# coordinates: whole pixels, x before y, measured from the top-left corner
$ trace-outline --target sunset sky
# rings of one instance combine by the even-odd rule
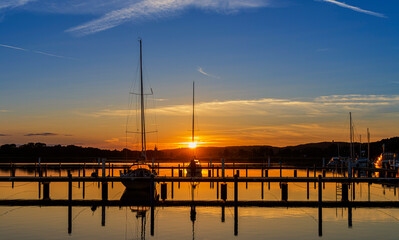
[[[372,141],[399,135],[399,1],[393,0],[146,0],[0,0],[0,144],[12,143],[43,142],[49,144],[71,144],[113,149],[137,148],[138,138],[136,134],[125,134],[126,130],[136,131],[136,98],[128,92],[137,92],[139,53],[138,37],[143,38],[144,72],[147,94],[153,89],[154,95],[147,98],[148,124],[147,130],[158,132],[148,134],[148,148],[167,148],[186,147],[190,140],[192,89],[192,81],[196,82],[196,127],[199,144],[205,146],[260,145],[284,146],[312,142],[349,140],[349,111],[353,114],[357,141],[362,133],[362,141],[366,141],[366,129],[370,128]]]

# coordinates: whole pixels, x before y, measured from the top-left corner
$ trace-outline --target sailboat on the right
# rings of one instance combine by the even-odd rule
[[[192,110],[193,108],[192,117],[192,140],[190,144],[189,145],[193,150],[193,155],[190,161],[190,163],[186,170],[187,172],[187,177],[202,177],[202,168],[200,163],[198,159],[196,159],[195,154],[196,143],[195,140],[195,82],[193,82],[193,99]]]

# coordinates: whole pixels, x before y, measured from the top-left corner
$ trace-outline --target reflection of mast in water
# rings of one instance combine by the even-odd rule
[[[130,208],[132,212],[136,212],[136,219],[140,219],[141,221],[140,225],[141,225],[140,239],[143,240],[145,240],[146,221],[146,213],[148,210],[148,208],[146,207],[136,207],[136,209],[132,207],[130,207]]]
[[[195,183],[191,183],[191,190],[192,200],[193,204],[191,206],[190,215],[190,219],[192,222],[192,232],[193,240],[195,239],[195,229],[196,213],[196,206],[194,204],[194,191],[196,187],[199,184]]]

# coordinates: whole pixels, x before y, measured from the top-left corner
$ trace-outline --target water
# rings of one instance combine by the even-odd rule
[[[269,207],[237,207],[237,221],[235,221],[234,207],[207,206],[175,206],[153,207],[154,216],[152,220],[150,207],[124,206],[48,206],[26,206],[0,206],[0,239],[165,239],[312,239],[396,239],[399,232],[399,208],[343,208]],[[396,187],[377,184],[355,184],[355,193],[351,185],[349,198],[353,201],[399,201]],[[239,201],[281,201],[281,190],[278,183],[263,184],[263,199],[262,199],[262,183],[239,183]],[[173,200],[217,200],[217,184],[201,183],[193,190],[190,183],[173,183]],[[0,199],[39,199],[39,183],[15,183],[12,189],[12,183],[0,183]],[[307,183],[288,183],[288,201],[317,201],[317,189],[313,183],[309,183],[309,199],[307,199]],[[66,183],[50,183],[50,196],[52,200],[67,199],[68,190]],[[85,183],[85,200],[101,200],[101,187],[96,183]],[[336,183],[326,183],[323,192],[323,201],[340,201],[336,194],[337,188]],[[109,184],[108,200],[119,200],[126,189],[119,183]],[[73,183],[73,199],[83,199],[83,183]],[[233,183],[228,183],[228,200],[232,200],[234,192]],[[35,174],[18,169],[15,175],[24,176]],[[260,170],[249,170],[249,176],[261,176]],[[168,200],[172,200],[172,185],[168,183]],[[170,176],[170,170],[161,170],[159,176]],[[279,170],[269,170],[269,176],[279,176]],[[283,176],[293,176],[293,170],[283,170]],[[59,176],[59,171],[48,171],[48,176]],[[298,171],[298,177],[306,176],[306,171]],[[9,171],[1,171],[0,175],[9,176]],[[232,171],[227,171],[225,175],[232,176]],[[153,220],[153,235],[151,235],[151,224]],[[160,183],[156,189],[160,194]],[[77,176],[79,172],[75,171],[72,175]],[[60,175],[65,176],[66,172],[62,171]],[[241,176],[245,175],[245,171],[241,171]],[[92,170],[87,170],[87,177]],[[176,168],[174,176],[178,176]],[[322,218],[318,218],[321,210]],[[207,171],[202,174],[207,177]],[[118,175],[116,169],[114,175]],[[331,172],[326,176],[332,176]]]

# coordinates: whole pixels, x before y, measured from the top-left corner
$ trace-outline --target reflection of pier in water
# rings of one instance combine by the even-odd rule
[[[352,228],[352,208],[399,208],[399,202],[338,202],[330,201],[326,202],[313,201],[309,202],[299,201],[228,201],[193,201],[189,200],[181,201],[159,201],[155,202],[151,205],[146,204],[142,206],[141,202],[129,202],[125,199],[104,201],[100,200],[74,200],[70,201],[66,200],[0,200],[0,206],[38,206],[42,207],[51,206],[63,206],[68,207],[68,233],[72,234],[72,211],[73,207],[87,207],[94,210],[101,205],[101,225],[105,226],[106,207],[128,207],[131,209],[141,209],[146,212],[150,210],[151,236],[155,235],[155,213],[156,208],[180,207],[189,207],[190,213],[190,220],[194,223],[196,219],[196,207],[221,207],[221,222],[225,222],[225,208],[234,207],[234,234],[238,236],[238,228],[239,208],[257,207],[268,208],[276,207],[295,208],[318,208],[318,234],[322,236],[323,223],[322,216],[323,209],[328,208],[347,209],[348,213],[348,228]],[[145,226],[142,226],[142,239],[145,239]],[[194,235],[194,227],[193,232]]]
[[[225,207],[234,207],[234,234],[238,236],[239,207],[279,207],[296,208],[301,207],[318,208],[318,221],[319,235],[322,236],[323,208],[344,208],[348,210],[348,227],[352,227],[352,208],[383,208],[388,207],[399,208],[399,201],[380,201],[374,202],[370,201],[370,184],[380,184],[384,187],[394,186],[395,195],[399,180],[392,170],[387,170],[382,177],[370,177],[370,175],[354,177],[340,177],[336,174],[331,177],[326,177],[326,169],[320,168],[322,174],[316,176],[316,168],[306,168],[306,177],[298,177],[297,169],[288,167],[273,168],[280,170],[280,177],[269,177],[269,168],[251,168],[254,170],[258,169],[262,172],[260,177],[249,177],[248,172],[249,167],[245,167],[245,176],[240,177],[238,169],[243,169],[236,166],[230,169],[237,170],[233,177],[224,177],[224,170],[217,167],[208,167],[208,177],[194,178],[184,177],[180,168],[168,167],[171,171],[170,176],[154,177],[149,180],[161,185],[161,201],[151,196],[157,196],[155,187],[141,193],[125,191],[120,200],[108,200],[108,183],[120,182],[125,178],[113,177],[113,170],[106,177],[104,163],[101,176],[95,175],[86,178],[85,167],[74,178],[69,170],[67,177],[52,177],[47,177],[47,167],[41,169],[38,177],[15,176],[15,168],[10,167],[10,177],[0,177],[0,182],[11,182],[13,187],[15,182],[38,182],[39,200],[0,200],[0,206],[68,206],[68,232],[72,233],[72,208],[76,206],[88,206],[96,208],[101,206],[102,219],[101,224],[105,226],[106,206],[128,206],[143,207],[151,212],[151,236],[155,234],[154,217],[154,210],[159,207],[168,207],[185,206],[190,207],[190,219],[193,223],[193,239],[194,237],[194,223],[197,218],[196,206],[221,207],[221,221],[225,223]],[[192,200],[175,201],[168,200],[168,184],[171,190],[170,197],[174,199],[174,184],[178,184],[179,189],[182,182],[189,183],[210,183],[210,189],[214,189],[216,184],[216,201],[195,201],[192,194]],[[85,183],[90,182],[98,183],[101,188],[101,200],[76,200],[72,199],[72,182],[78,182],[78,188],[82,188],[82,197],[85,199]],[[245,183],[245,188],[248,189],[248,183],[261,185],[261,201],[239,201],[238,183]],[[307,201],[289,201],[288,190],[288,184],[306,183]],[[51,182],[65,182],[68,186],[68,200],[50,200],[50,186]],[[281,194],[281,201],[264,201],[264,184],[267,184],[270,191],[270,183],[279,183]],[[326,183],[335,183],[340,189],[336,193],[336,201],[323,201],[323,191]],[[356,201],[355,183],[368,183],[368,201]],[[314,184],[313,188],[317,190],[318,201],[309,201],[310,182]],[[227,200],[227,183],[234,183],[234,200]],[[293,176],[283,177],[282,170],[293,169]],[[178,177],[174,177],[174,170],[178,170]],[[141,238],[146,238],[144,233]]]

